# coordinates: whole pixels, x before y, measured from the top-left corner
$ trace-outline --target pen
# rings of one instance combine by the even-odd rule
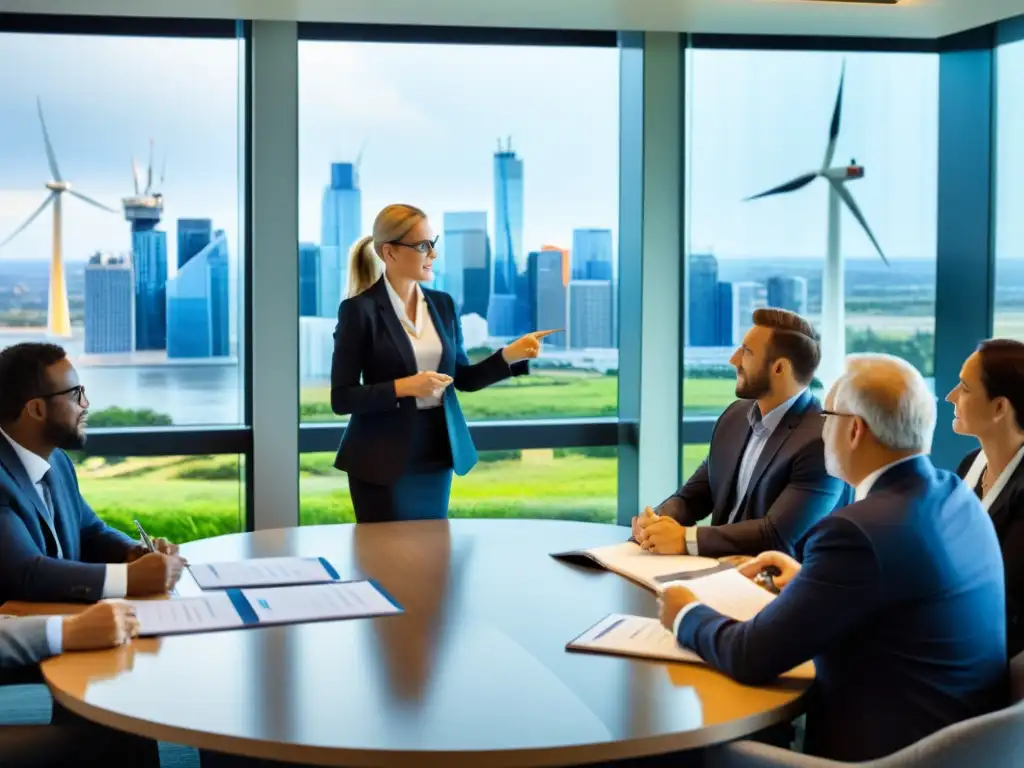
[[[134,524],[138,531],[143,545],[146,547],[149,552],[155,552],[156,549],[151,539],[142,526],[139,520],[135,518]]]

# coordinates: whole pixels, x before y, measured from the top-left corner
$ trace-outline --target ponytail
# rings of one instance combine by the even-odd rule
[[[374,239],[372,235],[361,237],[351,248],[349,258],[348,298],[358,295],[370,288],[380,277],[382,269],[382,263],[378,256],[374,247]]]

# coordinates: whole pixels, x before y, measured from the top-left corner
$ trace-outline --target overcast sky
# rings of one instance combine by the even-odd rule
[[[439,222],[444,211],[492,209],[492,154],[499,136],[509,136],[525,165],[525,245],[532,250],[547,242],[569,246],[573,227],[617,227],[618,59],[614,49],[330,43],[309,42],[300,44],[300,237],[319,240],[320,198],[332,161],[352,161],[361,148],[364,228],[383,204],[404,200],[424,207]],[[0,240],[44,200],[48,171],[34,103],[40,95],[62,173],[82,191],[113,207],[132,189],[131,154],[144,158],[149,137],[156,141],[156,174],[167,156],[165,223],[174,255],[174,221],[179,217],[212,217],[236,249],[239,207],[240,44],[234,41],[0,35],[0,125]],[[821,165],[843,56],[833,53],[699,51],[692,55],[690,74],[689,232],[691,248],[725,257],[821,257],[826,241],[826,189],[823,181],[785,198],[744,203],[743,198]],[[854,157],[867,167],[866,177],[850,186],[888,255],[895,258],[935,257],[938,58],[929,54],[847,54],[847,90],[837,163]],[[96,249],[127,250],[130,238],[124,219],[68,198],[65,207],[65,257],[80,260]],[[51,220],[47,214],[0,253],[6,258],[48,258]],[[872,248],[851,217],[842,219],[845,255],[872,257]]]

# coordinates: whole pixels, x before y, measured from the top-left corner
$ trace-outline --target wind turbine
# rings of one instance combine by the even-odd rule
[[[830,128],[829,141],[821,168],[804,174],[774,188],[745,199],[750,200],[797,191],[820,177],[829,183],[828,231],[828,245],[822,281],[822,307],[821,340],[822,358],[818,373],[819,379],[827,389],[843,373],[845,354],[845,316],[844,269],[841,247],[841,209],[843,203],[860,224],[885,264],[889,267],[889,262],[855,200],[845,185],[849,181],[863,178],[866,170],[852,158],[848,165],[832,166],[840,129],[845,72],[844,62]]]
[[[49,194],[40,206],[10,235],[0,243],[0,249],[12,241],[34,221],[49,205],[53,204],[53,236],[48,298],[48,335],[56,337],[71,337],[71,327],[66,282],[62,252],[62,196],[67,193],[93,206],[112,213],[116,211],[73,189],[71,183],[63,178],[60,172],[44,119],[41,101],[37,96],[37,107],[51,178],[45,186]]]

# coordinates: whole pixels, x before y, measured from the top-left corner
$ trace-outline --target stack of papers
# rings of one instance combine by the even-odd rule
[[[659,555],[644,551],[636,542],[628,541],[616,545],[552,554],[555,558],[579,564],[602,567],[632,580],[656,592],[661,590],[666,583],[691,579],[720,571],[732,570],[732,566],[723,564],[712,558],[682,555]]]
[[[198,586],[203,590],[264,586],[279,586],[330,582],[339,580],[338,573],[326,558],[272,557],[232,562],[200,563],[190,565],[189,569]]]

